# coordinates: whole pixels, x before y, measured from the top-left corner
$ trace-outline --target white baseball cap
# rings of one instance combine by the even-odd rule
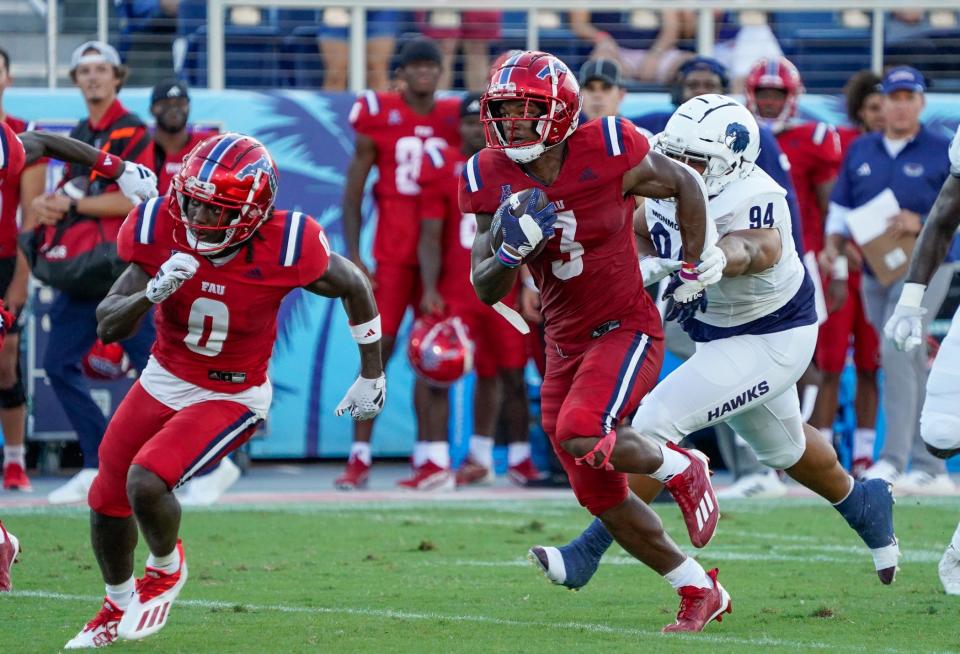
[[[71,73],[81,64],[105,62],[115,66],[121,66],[120,58],[116,49],[107,43],[95,40],[86,42],[77,47],[72,54],[70,68]]]

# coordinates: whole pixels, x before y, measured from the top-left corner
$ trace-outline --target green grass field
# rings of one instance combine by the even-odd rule
[[[671,620],[679,602],[667,584],[614,547],[592,583],[578,594],[552,586],[524,559],[528,545],[564,542],[588,522],[588,515],[570,501],[439,502],[216,509],[185,514],[182,531],[191,575],[165,630],[145,641],[112,645],[112,650],[148,653],[263,652],[573,652],[580,651],[707,652],[841,651],[906,653],[960,651],[960,598],[944,595],[935,568],[960,513],[957,501],[900,500],[896,522],[904,555],[896,584],[884,588],[876,578],[866,550],[830,507],[806,500],[726,504],[716,539],[699,557],[705,566],[720,566],[721,578],[733,597],[733,613],[700,635],[662,636],[658,630]],[[15,654],[57,651],[95,612],[104,589],[89,549],[86,512],[78,510],[5,510],[4,523],[21,538],[26,552],[14,571],[15,592],[0,596],[0,652]],[[670,532],[686,544],[684,528],[674,505],[658,505]]]

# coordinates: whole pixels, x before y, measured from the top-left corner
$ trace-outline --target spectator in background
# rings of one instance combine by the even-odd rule
[[[893,191],[901,210],[887,221],[887,233],[896,236],[916,236],[949,172],[948,146],[949,138],[926,128],[919,120],[925,103],[926,78],[918,71],[906,66],[890,69],[882,80],[884,124],[882,132],[864,134],[851,145],[830,198],[830,212],[827,224],[827,242],[821,257],[822,265],[832,270],[844,251],[849,232],[845,222],[850,210],[862,206],[887,188]],[[895,492],[902,494],[927,493],[953,493],[954,487],[945,470],[945,462],[928,453],[920,437],[919,418],[927,375],[928,352],[922,347],[909,352],[900,352],[889,339],[881,340],[881,359],[885,372],[884,410],[886,421],[885,443],[879,460],[864,473],[865,478],[883,478],[893,483]],[[861,283],[867,317],[879,332],[892,314],[903,288],[903,277],[888,286],[881,285],[866,265]],[[947,293],[954,268],[945,264],[935,273],[928,286],[922,305],[926,312],[923,318],[924,338],[930,322],[936,315]],[[909,462],[912,470],[904,475]]]
[[[621,67],[615,59],[597,58],[588,61],[581,66],[578,77],[583,98],[582,113],[582,121],[590,120],[604,116],[616,116],[620,114],[620,107],[626,94],[621,74]]]
[[[716,11],[716,43],[714,49],[714,56],[727,67],[730,72],[731,82],[730,87],[733,92],[741,92],[743,83],[754,64],[761,59],[774,60],[784,55],[775,35],[767,22],[765,13],[757,11],[727,12]]]
[[[45,166],[39,165],[25,169],[12,171],[0,180],[0,295],[9,311],[18,316],[26,302],[29,276],[27,261],[17,248],[17,213],[22,200],[26,207],[43,192]],[[31,491],[31,484],[26,474],[25,447],[26,400],[20,365],[19,321],[11,325],[5,325],[6,337],[0,350],[0,423],[3,433],[3,488],[7,490]],[[0,48],[0,119],[18,134],[27,130],[27,123],[5,112],[2,105],[3,93],[12,83],[9,54]],[[4,160],[8,149],[4,147]]]
[[[469,456],[456,475],[457,486],[490,483],[494,477],[493,450],[498,416],[503,415],[509,438],[508,453],[508,476],[520,486],[540,476],[530,457],[529,426],[524,371],[526,360],[525,337],[490,307],[479,300],[470,282],[471,251],[477,227],[475,215],[461,213],[458,200],[459,180],[467,160],[485,147],[485,133],[480,121],[480,94],[465,96],[462,102],[460,124],[461,147],[448,146],[425,154],[421,166],[421,221],[418,248],[422,289],[421,310],[424,315],[457,316],[464,322],[475,345],[474,364],[477,376],[473,402],[474,429],[469,442]],[[445,417],[449,411],[449,389],[430,386],[430,412]],[[435,437],[447,443],[447,426],[444,420]],[[515,289],[503,301],[510,307],[516,306],[517,294]]]
[[[405,16],[404,12],[380,10],[366,12],[366,51],[367,77],[365,87],[375,91],[386,91],[390,85],[389,63],[395,47],[397,34],[400,30],[400,24]],[[324,63],[324,82],[323,89],[329,91],[342,91],[347,89],[349,65],[349,36],[350,14],[345,8],[331,7],[323,10],[322,24],[318,36],[320,52]]]
[[[609,30],[618,31],[625,18],[623,12],[592,12],[585,10],[569,11],[570,29],[581,39],[595,44],[590,57],[612,59],[620,63],[627,78],[641,82],[656,83],[666,83],[673,79],[678,67],[693,54],[677,47],[681,39],[689,39],[695,36],[696,22],[690,20],[689,12],[666,10],[660,12],[660,25],[649,48],[641,49],[624,47]]]
[[[150,111],[157,123],[153,135],[152,159],[149,159],[151,168],[155,171],[158,177],[158,193],[163,196],[168,192],[172,178],[179,172],[186,157],[195,146],[206,138],[218,134],[217,130],[193,129],[189,124],[190,101],[188,88],[185,82],[173,78],[158,83],[152,90],[151,97]]]
[[[462,42],[464,80],[466,89],[473,92],[482,92],[487,86],[489,79],[488,75],[490,64],[490,43],[501,38],[502,11],[455,11],[444,10],[421,12],[417,16],[419,31],[425,36],[436,40],[443,55],[443,71],[438,88],[445,89],[453,88],[454,60],[458,47]]]
[[[875,442],[878,401],[877,375],[880,359],[878,334],[867,318],[861,293],[861,278],[862,258],[854,243],[848,243],[845,252],[846,266],[842,263],[834,270],[822,270],[823,277],[829,281],[826,288],[827,300],[830,313],[821,328],[817,359],[821,374],[820,389],[810,422],[829,438],[838,409],[840,377],[852,337],[857,380],[855,401],[856,425],[854,434],[851,471],[856,478],[872,465]],[[846,107],[851,126],[837,127],[840,143],[842,161],[854,140],[864,133],[883,129],[882,96],[879,86],[882,79],[868,69],[852,76],[845,86]]]
[[[121,29],[118,47],[121,58],[128,65],[129,75],[127,83],[136,86],[146,86],[169,75],[173,68],[173,45],[177,30],[180,0],[115,0],[116,7]]]
[[[80,363],[96,340],[97,322],[95,312],[99,299],[81,299],[60,291],[50,310],[51,330],[43,365],[49,381],[78,437],[83,456],[83,469],[69,481],[47,497],[52,504],[84,501],[98,468],[98,448],[106,426],[106,420],[98,405],[92,400]],[[82,94],[89,114],[71,131],[71,136],[118,158],[149,166],[150,138],[142,121],[119,102],[117,95],[126,78],[126,68],[121,65],[117,51],[107,43],[92,41],[80,45],[71,56],[70,77]],[[64,169],[64,183],[80,177],[87,187],[84,197],[72,198],[62,192],[40,196],[31,203],[40,224],[56,225],[64,220],[71,222],[83,219],[99,220],[106,234],[116,234],[123,219],[134,206],[118,189],[114,182],[92,171],[91,167],[69,164]],[[134,337],[124,342],[124,348],[135,368],[142,369],[146,362],[154,337],[153,321],[147,320]]]

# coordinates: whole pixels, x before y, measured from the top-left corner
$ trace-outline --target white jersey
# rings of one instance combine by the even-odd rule
[[[751,229],[775,229],[780,233],[781,255],[777,264],[759,273],[725,278],[707,288],[708,305],[705,313],[699,313],[685,327],[693,340],[702,342],[743,334],[766,334],[816,322],[813,285],[796,251],[785,190],[763,171],[756,167],[747,177],[734,180],[719,194],[710,199],[708,207],[708,220],[713,221],[719,238],[730,232]],[[676,218],[675,201],[647,199],[645,203],[646,223],[659,257],[682,260],[681,239]]]

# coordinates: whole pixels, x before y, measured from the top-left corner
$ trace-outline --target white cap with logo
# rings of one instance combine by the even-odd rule
[[[100,41],[89,41],[82,44],[74,50],[71,58],[70,71],[73,72],[78,66],[82,64],[106,62],[114,66],[121,66],[119,54],[115,48],[107,43]]]

